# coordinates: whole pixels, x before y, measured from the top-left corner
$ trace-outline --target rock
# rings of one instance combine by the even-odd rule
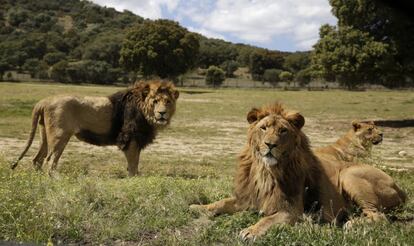
[[[399,156],[403,157],[407,156],[407,152],[403,150],[401,151],[399,151],[398,154]]]

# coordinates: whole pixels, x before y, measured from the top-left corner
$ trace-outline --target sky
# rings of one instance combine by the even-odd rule
[[[91,0],[102,6],[112,7],[121,12],[125,9],[145,18],[154,19],[171,19],[177,21],[188,30],[199,33],[210,38],[217,38],[236,43],[244,43],[274,50],[291,51],[299,51],[310,50],[318,39],[318,29],[324,23],[335,24],[337,19],[331,14],[328,0]]]

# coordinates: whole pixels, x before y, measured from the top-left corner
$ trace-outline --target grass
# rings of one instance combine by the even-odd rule
[[[251,107],[278,100],[284,102],[289,108],[300,110],[306,117],[305,131],[315,147],[331,142],[347,129],[352,119],[393,119],[410,118],[414,109],[414,94],[409,91],[377,91],[357,92],[335,91],[289,91],[226,89],[222,90],[196,89],[182,89],[177,107],[177,112],[170,127],[161,133],[154,144],[148,147],[141,155],[140,176],[128,179],[123,155],[116,148],[91,146],[72,139],[62,157],[59,167],[60,179],[50,179],[44,173],[35,172],[31,166],[30,158],[25,158],[13,173],[9,168],[9,162],[15,158],[22,149],[29,131],[31,108],[38,99],[54,94],[107,95],[121,89],[116,87],[80,86],[52,84],[0,83],[0,240],[45,244],[49,241],[64,244],[78,244],[175,245],[243,245],[237,236],[240,230],[256,222],[260,216],[253,212],[246,211],[232,216],[224,215],[209,219],[187,211],[189,204],[212,202],[230,195],[237,154],[245,142],[246,121],[244,116]],[[311,223],[308,219],[294,226],[275,227],[264,237],[255,242],[260,245],[414,245],[414,223],[410,220],[414,215],[414,175],[413,171],[394,171],[383,167],[406,190],[410,198],[404,208],[392,214],[401,220],[388,224],[358,225],[348,231],[334,226]],[[372,156],[367,162],[377,165],[392,165],[409,166],[413,164],[414,128],[399,129],[384,129],[385,139],[383,144],[375,148]],[[32,156],[38,148],[37,138],[27,156]],[[407,150],[408,156],[398,157],[399,150]]]

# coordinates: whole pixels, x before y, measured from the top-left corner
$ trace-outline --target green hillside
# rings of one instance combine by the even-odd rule
[[[88,1],[72,0],[40,0],[36,1],[22,0],[2,0],[0,6],[0,73],[6,81],[11,75],[5,71],[15,71],[29,73],[32,78],[47,79],[64,82],[73,82],[112,83],[118,81],[128,82],[135,79],[135,74],[130,74],[119,64],[120,52],[124,38],[128,29],[138,24],[151,20],[147,20],[128,11],[119,12],[113,8],[103,7]],[[201,35],[197,35],[200,41],[200,51],[195,65],[206,69],[211,65],[221,66],[225,70],[230,61],[237,66],[249,66],[249,57],[252,52],[271,52],[261,48],[240,44],[235,44],[221,40],[207,38]],[[272,51],[277,56],[284,56],[288,53]],[[61,75],[63,70],[66,76]],[[283,66],[280,62],[277,66]]]

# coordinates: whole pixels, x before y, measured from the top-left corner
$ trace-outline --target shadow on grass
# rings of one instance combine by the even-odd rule
[[[374,120],[375,125],[377,126],[395,128],[414,127],[414,119],[403,119],[401,120]]]
[[[184,90],[180,89],[180,92],[186,94],[190,94],[190,95],[195,94],[199,94],[214,93],[211,91],[196,91],[190,90],[192,91]]]

